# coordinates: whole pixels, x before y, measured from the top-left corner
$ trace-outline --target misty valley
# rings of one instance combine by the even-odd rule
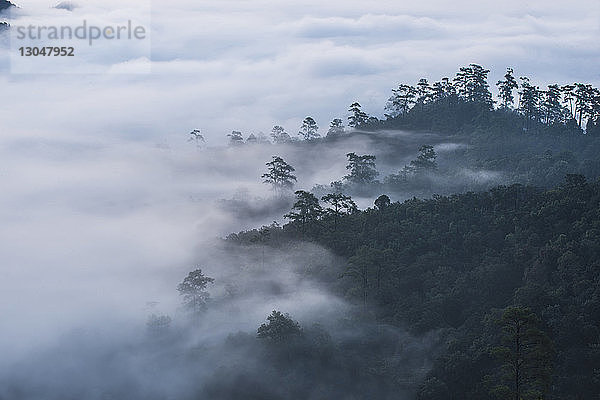
[[[227,136],[228,145],[212,145],[199,128],[174,143],[71,140],[16,141],[3,152],[11,165],[37,164],[20,171],[24,183],[42,174],[44,182],[34,187],[9,178],[4,186],[14,194],[4,205],[26,204],[27,211],[4,215],[12,230],[5,262],[21,267],[12,271],[20,310],[5,308],[0,399],[266,399],[593,399],[600,391],[600,92],[588,84],[551,85],[542,90],[526,77],[517,82],[510,67],[498,86],[498,100],[493,100],[485,68],[472,64],[460,69],[454,78],[398,85],[387,103],[383,120],[366,114],[357,101],[350,105],[347,120],[335,117],[323,135],[314,117],[305,118],[297,135],[276,124],[270,134],[233,132]],[[31,268],[46,263],[54,268]]]

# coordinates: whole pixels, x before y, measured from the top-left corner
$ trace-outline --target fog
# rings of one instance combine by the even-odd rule
[[[286,221],[281,217],[290,210],[294,195],[276,193],[260,179],[273,155],[279,155],[296,168],[297,189],[327,188],[346,174],[346,153],[375,154],[381,181],[417,157],[421,144],[434,144],[441,173],[430,176],[425,190],[387,192],[394,202],[417,195],[480,189],[507,182],[502,171],[470,170],[461,164],[460,153],[471,146],[463,138],[402,131],[384,131],[375,133],[356,132],[336,139],[275,145],[269,143],[234,146],[197,146],[184,132],[155,141],[97,140],[90,137],[49,139],[14,138],[5,141],[1,151],[1,250],[0,308],[3,318],[0,369],[0,399],[129,398],[133,399],[238,398],[250,389],[255,398],[336,398],[360,394],[377,398],[411,398],[435,358],[440,342],[437,331],[417,338],[401,328],[378,323],[348,293],[350,281],[342,277],[347,262],[315,244],[296,242],[277,249],[264,245],[240,246],[222,240],[230,233]],[[285,312],[302,325],[306,341],[291,344],[286,351],[269,348],[255,334],[272,310]],[[189,316],[176,289],[187,273],[197,268],[216,281],[208,288],[211,298],[203,315]],[[376,185],[365,190],[348,188],[361,208],[371,207],[386,186]],[[170,316],[171,324],[154,332],[148,324],[150,316]],[[361,370],[378,371],[378,375],[361,374]]]
[[[11,70],[6,36],[0,47],[0,161],[0,316],[0,399],[133,399],[238,398],[252,386],[256,398],[339,398],[359,389],[379,398],[410,396],[436,356],[437,333],[415,338],[400,328],[373,323],[344,293],[343,260],[315,245],[300,242],[281,250],[231,247],[221,239],[230,233],[282,221],[293,201],[292,196],[277,197],[259,178],[272,155],[279,155],[296,168],[297,190],[325,186],[347,174],[345,153],[376,154],[380,178],[395,172],[414,159],[421,144],[435,144],[440,169],[450,173],[433,177],[426,191],[388,193],[394,201],[417,195],[484,188],[506,181],[502,171],[472,170],[457,163],[455,155],[468,147],[466,143],[429,134],[394,131],[354,135],[330,142],[225,147],[227,133],[234,129],[249,133],[268,132],[274,124],[282,124],[293,136],[306,115],[313,115],[324,133],[331,118],[346,118],[348,104],[358,99],[369,113],[380,117],[391,89],[399,83],[450,76],[461,66],[475,61],[491,69],[492,84],[511,65],[519,75],[537,75],[537,84],[582,80],[598,85],[598,76],[590,66],[598,64],[598,3],[589,0],[560,5],[539,1],[497,4],[481,2],[300,2],[290,3],[180,0],[152,6],[151,74],[18,74]],[[287,312],[301,324],[311,342],[335,347],[328,370],[294,367],[280,371],[281,361],[255,339],[256,330],[272,310]],[[176,286],[196,267],[215,279],[207,311],[194,321],[182,307]],[[23,0],[10,22],[48,15],[90,15],[99,2],[89,1],[55,9],[56,2]],[[386,359],[386,367],[368,365],[402,383],[403,392],[396,392],[353,371],[359,352],[376,354]],[[96,64],[113,72],[129,66],[108,48],[97,46]],[[158,334],[148,331],[147,320],[152,314],[172,317],[171,328]],[[371,190],[352,194],[361,208],[370,207],[380,192]],[[200,128],[208,141],[201,149],[188,140],[188,131]],[[115,20],[131,18],[131,9],[114,9]],[[319,385],[311,389],[310,371],[317,374]],[[133,7],[149,2],[129,2]]]
[[[335,343],[363,342],[369,330],[375,330],[395,361],[406,366],[407,394],[425,373],[433,353],[434,337],[415,338],[398,329],[375,324],[357,316],[361,311],[344,296],[344,261],[316,245],[298,243],[287,249],[240,248],[225,244],[221,238],[233,232],[282,220],[292,203],[291,195],[276,196],[260,177],[272,155],[279,154],[296,167],[299,190],[340,179],[345,173],[346,152],[375,152],[384,160],[387,146],[370,135],[352,135],[332,143],[308,143],[199,148],[184,135],[155,143],[112,140],[33,140],[26,138],[7,141],[2,149],[1,248],[0,311],[3,317],[0,370],[0,398],[114,398],[182,398],[199,395],[210,388],[217,391],[214,375],[221,366],[261,382],[278,374],[275,370],[257,377],[251,363],[266,362],[255,341],[256,330],[272,310],[287,312],[309,330],[319,322]],[[191,325],[176,289],[188,272],[199,267],[216,282],[208,288],[212,299],[204,316]],[[396,145],[405,144],[406,152],[381,163],[383,170],[416,154],[415,144],[424,138],[404,132],[396,132]],[[167,315],[173,319],[168,336],[156,342],[149,338],[146,323],[150,315]],[[243,332],[242,344],[232,345],[227,336]],[[364,207],[371,206],[374,197],[356,198]],[[335,379],[348,379],[342,375],[330,378],[331,389]],[[194,357],[199,348],[208,356]],[[238,356],[247,361],[230,361]]]

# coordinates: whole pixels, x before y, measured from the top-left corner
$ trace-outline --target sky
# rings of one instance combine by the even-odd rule
[[[197,1],[176,0],[162,3],[155,1],[151,4],[151,74],[11,74],[6,64],[0,76],[5,101],[0,112],[4,137],[41,137],[53,139],[59,136],[115,137],[130,140],[172,141],[200,128],[213,144],[224,143],[226,134],[235,129],[245,133],[268,132],[277,123],[295,135],[304,116],[313,115],[323,132],[334,117],[346,118],[349,104],[358,100],[369,114],[381,116],[387,98],[399,83],[414,83],[422,76],[434,81],[446,76],[452,77],[459,67],[474,62],[489,68],[492,87],[510,65],[518,76],[527,75],[538,85],[579,81],[599,84],[600,41],[600,4],[596,1],[549,2],[545,1],[421,1],[417,2],[383,1],[307,1],[281,2],[254,0]],[[113,12],[122,19],[134,17],[149,4],[146,0],[129,1]],[[56,3],[46,0],[23,0],[21,14],[49,13],[49,7]],[[118,61],[113,50],[98,45],[97,62],[109,65]],[[83,15],[94,11],[94,0],[75,2],[74,14]],[[65,10],[51,10],[57,13],[70,13]]]

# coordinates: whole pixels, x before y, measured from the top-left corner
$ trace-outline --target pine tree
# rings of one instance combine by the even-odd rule
[[[402,84],[396,89],[392,90],[392,96],[388,100],[388,101],[384,109],[389,112],[385,114],[387,118],[393,118],[397,117],[401,115],[406,115],[411,108],[415,104],[416,90],[413,86]]]
[[[346,169],[351,172],[343,178],[350,182],[357,184],[365,184],[372,183],[378,175],[375,163],[376,157],[372,155],[362,155],[360,156],[354,153],[347,153],[348,163]]]
[[[561,104],[561,91],[559,85],[549,85],[547,91],[543,92],[542,111],[544,122],[549,125],[560,123],[563,123],[564,110]]]
[[[507,110],[512,109],[514,104],[514,99],[513,90],[520,88],[513,74],[513,68],[507,68],[507,72],[504,76],[504,80],[498,80],[497,85],[500,93],[501,104],[500,108]]]
[[[540,328],[540,321],[529,308],[518,307],[508,307],[504,312],[499,322],[502,327],[502,345],[494,348],[493,353],[502,363],[502,377],[504,382],[494,388],[494,392],[504,397],[508,395],[515,400],[532,400],[543,399],[549,388],[552,369],[553,347],[549,338]]]
[[[352,103],[348,111],[352,114],[348,118],[349,122],[348,125],[353,128],[359,128],[363,125],[369,120],[369,116],[361,110],[361,105],[357,102]]]
[[[482,105],[486,108],[491,110],[493,106],[492,96],[487,81],[487,76],[490,71],[476,64],[471,64],[467,67],[461,67],[454,80],[456,86],[460,97],[467,101],[477,103]]]
[[[530,130],[532,121],[538,121],[540,116],[540,101],[541,95],[539,89],[539,87],[531,85],[528,77],[521,77],[521,90],[519,93],[520,97],[519,102],[519,111],[525,118],[525,130]]]
[[[276,125],[273,128],[270,135],[274,142],[278,144],[290,142],[291,140],[290,136],[286,133],[284,128],[281,126]]]
[[[273,156],[271,161],[265,164],[268,168],[268,172],[260,176],[265,180],[262,182],[271,184],[274,190],[291,189],[298,178],[291,173],[296,170],[279,156]]]
[[[296,201],[293,206],[291,211],[287,214],[284,215],[284,218],[289,219],[293,222],[300,225],[303,233],[305,232],[309,224],[313,223],[319,219],[323,212],[322,207],[320,206],[318,198],[311,193],[303,190],[295,191]]]
[[[427,79],[423,78],[421,78],[417,84],[416,86],[417,102],[418,103],[422,105],[426,104],[430,99],[432,89],[429,84]]]
[[[437,169],[437,165],[436,161],[437,155],[432,145],[424,145],[419,148],[419,155],[416,160],[411,161],[410,164],[414,171],[418,173],[428,171],[433,171]]]
[[[587,84],[576,83],[575,86],[574,96],[575,98],[575,113],[578,117],[578,123],[579,127],[583,129],[584,125],[583,124],[584,119],[589,118],[593,111],[592,106],[593,89],[591,85]]]
[[[345,195],[341,193],[331,193],[322,197],[322,201],[331,205],[326,211],[326,214],[333,216],[334,222],[334,230],[337,230],[337,225],[339,217],[345,214],[350,214],[354,212],[358,209],[356,204],[350,196]]]
[[[298,322],[294,321],[288,313],[284,314],[275,310],[267,317],[268,323],[261,324],[257,331],[257,338],[268,340],[279,343],[289,340],[302,334],[301,328]]]
[[[565,85],[560,88],[562,89],[561,90],[563,95],[564,102],[569,106],[569,110],[571,115],[571,120],[575,115],[573,106],[574,94],[575,85]]]
[[[344,129],[343,122],[341,119],[337,118],[331,121],[327,134],[328,137],[332,137],[339,136],[343,134],[344,134]]]
[[[254,134],[251,134],[247,137],[246,142],[248,144],[256,144],[258,143],[258,139],[257,138]]]
[[[229,137],[229,144],[233,146],[237,146],[245,144],[244,143],[244,139],[241,132],[233,130],[231,133],[226,136]]]
[[[196,129],[194,129],[194,130],[190,132],[190,137],[188,141],[193,141],[196,143],[196,147],[200,147],[205,143],[205,139],[200,130]]]
[[[213,283],[215,279],[204,276],[201,269],[196,269],[188,274],[184,281],[177,286],[177,290],[184,299],[184,306],[194,313],[198,313],[205,310],[207,301],[209,299],[209,295],[206,291],[208,284]]]
[[[299,135],[305,140],[309,140],[314,139],[320,137],[318,133],[318,126],[316,122],[312,117],[308,116],[304,120],[300,130]]]

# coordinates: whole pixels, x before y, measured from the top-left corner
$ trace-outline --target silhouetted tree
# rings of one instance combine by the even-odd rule
[[[295,171],[295,168],[290,165],[278,156],[273,156],[271,161],[265,164],[268,168],[268,172],[260,176],[265,180],[262,182],[271,184],[274,190],[291,189],[297,180],[296,176],[291,173]]]
[[[261,324],[257,331],[257,338],[264,339],[279,343],[289,340],[302,334],[301,328],[298,322],[294,321],[288,313],[284,314],[279,311],[274,311],[267,317],[268,323]]]
[[[312,117],[308,116],[304,120],[300,130],[299,135],[305,140],[309,140],[314,139],[320,137],[318,133],[318,126],[316,122]]]
[[[352,103],[348,111],[352,114],[348,118],[349,122],[348,125],[353,128],[358,128],[363,125],[369,120],[369,116],[361,110],[361,105],[357,102]]]
[[[371,284],[370,277],[372,273],[376,270],[381,258],[381,251],[367,246],[361,246],[349,260],[347,269],[343,276],[348,276],[354,278],[359,284],[361,288],[363,305],[366,308],[368,304],[368,298],[369,288]]]
[[[411,108],[415,104],[416,90],[412,85],[400,84],[398,88],[392,90],[392,96],[388,100],[385,109],[387,111],[386,116],[388,118],[394,118],[402,115],[406,115]]]
[[[246,142],[248,144],[254,144],[258,143],[258,139],[257,138],[254,134],[251,134],[247,137]]]
[[[525,77],[521,77],[521,86],[519,106],[519,110],[524,117],[526,122],[524,128],[525,130],[529,130],[532,126],[531,122],[538,121],[540,113],[540,94],[539,87],[531,85],[529,78]]]
[[[177,286],[177,289],[184,300],[184,306],[194,313],[197,313],[205,310],[207,301],[209,298],[209,293],[205,291],[209,283],[213,283],[215,279],[204,276],[201,269],[196,269],[188,274],[184,281]]]
[[[459,96],[467,101],[477,103],[482,105],[487,109],[492,109],[493,105],[492,97],[487,80],[487,76],[489,71],[476,64],[471,64],[467,67],[461,67],[454,80]]]
[[[421,106],[422,106],[427,103],[430,99],[430,97],[432,89],[429,84],[428,80],[424,78],[421,78],[417,84],[416,86],[417,104],[421,104]]]
[[[561,91],[558,85],[549,85],[547,90],[544,94],[542,104],[542,115],[545,123],[549,125],[553,124],[562,123],[564,122],[564,117],[565,113],[562,106],[561,101]]]
[[[333,119],[331,123],[328,131],[327,134],[328,137],[332,137],[339,136],[343,134],[344,134],[344,129],[343,122],[341,119],[337,118]]]
[[[284,128],[280,126],[276,125],[277,126],[274,126],[271,132],[271,138],[273,139],[274,143],[280,144],[281,143],[286,143],[291,141],[290,135],[286,133]]]
[[[587,84],[576,83],[575,86],[574,96],[575,98],[575,112],[578,116],[578,124],[580,128],[584,128],[583,121],[591,116],[593,111],[592,105],[593,93],[593,89],[591,85]]]
[[[303,233],[305,232],[308,224],[312,223],[317,220],[322,214],[322,207],[320,206],[318,198],[311,193],[303,190],[295,191],[296,201],[293,206],[292,209],[288,214],[284,215],[284,218],[289,219],[295,223],[300,224]]]
[[[374,201],[375,208],[376,207],[380,211],[390,206],[391,202],[390,198],[386,195],[385,194],[380,196]]]
[[[334,230],[337,230],[337,224],[339,217],[345,214],[350,214],[356,211],[357,209],[356,203],[354,202],[350,196],[345,195],[341,193],[331,193],[322,197],[322,201],[331,205],[326,210],[326,214],[333,216],[334,222]]]
[[[419,148],[419,155],[416,159],[411,161],[409,165],[404,168],[404,173],[409,173],[418,174],[426,172],[434,171],[437,169],[437,165],[436,161],[437,155],[432,145],[424,145]]]
[[[201,147],[205,142],[205,139],[200,130],[196,129],[195,129],[191,132],[190,133],[190,137],[188,141],[194,141],[197,147]]]
[[[575,113],[573,105],[573,100],[575,99],[574,94],[575,85],[572,85],[569,84],[561,86],[561,90],[565,104],[569,106],[569,110],[570,112],[571,118],[575,118]]]
[[[376,165],[375,163],[376,157],[372,155],[358,155],[354,153],[347,153],[348,163],[346,169],[351,172],[343,178],[350,182],[358,184],[365,184],[372,183],[379,174],[376,169]]]
[[[238,146],[244,144],[244,139],[241,132],[233,130],[231,133],[226,136],[229,137],[229,144],[233,146]]]
[[[504,76],[504,80],[498,80],[497,84],[501,101],[500,107],[507,110],[513,108],[514,102],[514,98],[513,91],[519,87],[519,86],[513,74],[513,68],[507,68],[507,72]]]

